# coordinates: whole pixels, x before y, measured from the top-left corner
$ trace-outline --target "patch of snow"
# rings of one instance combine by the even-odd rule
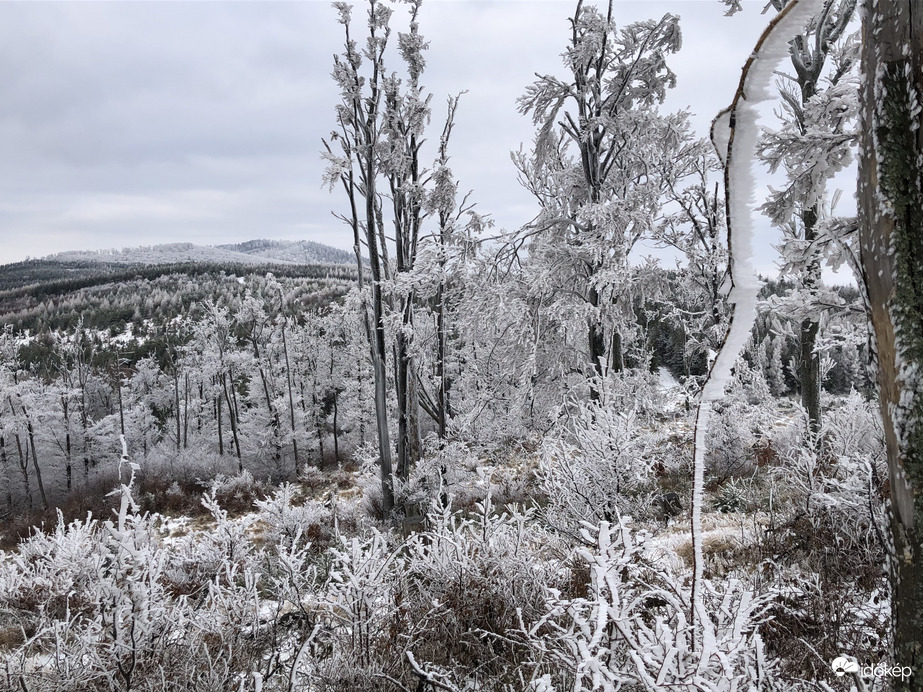
[[[667,391],[679,388],[681,385],[670,372],[666,367],[658,367],[659,381],[659,386],[662,390]]]

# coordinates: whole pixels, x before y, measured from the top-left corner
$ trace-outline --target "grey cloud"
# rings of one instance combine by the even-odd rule
[[[348,248],[352,238],[329,213],[344,206],[341,197],[322,189],[321,139],[332,129],[336,89],[330,78],[332,55],[340,50],[341,30],[329,3],[0,3],[0,263],[60,251],[186,240],[203,243],[235,242],[256,237],[305,238]],[[533,215],[531,199],[517,184],[509,153],[532,139],[532,124],[516,112],[515,100],[537,73],[560,72],[572,2],[445,2],[429,0],[423,6],[420,28],[431,44],[425,83],[433,95],[434,125],[444,117],[445,96],[465,90],[454,135],[452,161],[461,186],[504,227],[517,227]],[[667,105],[672,109],[691,106],[702,135],[713,114],[730,100],[744,60],[764,24],[759,1],[733,20],[724,18],[718,0],[628,1],[616,4],[619,23],[675,12],[683,17],[685,50],[672,61],[680,83]]]

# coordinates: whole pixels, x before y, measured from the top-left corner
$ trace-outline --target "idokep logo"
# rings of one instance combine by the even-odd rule
[[[839,656],[833,660],[831,666],[836,676],[841,677],[848,673],[858,673],[860,668],[859,663],[854,659],[843,656]]]
[[[912,670],[910,666],[890,666],[882,664],[861,666],[853,657],[839,656],[831,662],[832,670],[838,678],[848,674],[857,674],[863,678],[898,677],[905,681],[912,676]]]

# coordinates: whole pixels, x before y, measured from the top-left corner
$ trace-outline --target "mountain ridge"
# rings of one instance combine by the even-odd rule
[[[111,264],[144,265],[176,264],[189,262],[218,264],[225,263],[262,265],[267,264],[302,265],[327,264],[341,265],[354,263],[355,259],[352,253],[312,241],[289,241],[258,239],[235,244],[226,244],[211,246],[187,242],[87,251],[76,250],[57,253],[40,258],[44,261],[65,264],[95,262]]]

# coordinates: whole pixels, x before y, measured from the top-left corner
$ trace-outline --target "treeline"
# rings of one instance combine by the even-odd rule
[[[106,265],[97,273],[91,266],[85,269],[90,275],[26,285],[0,292],[0,320],[18,330],[38,334],[46,330],[73,329],[81,315],[85,315],[85,326],[102,329],[111,326],[123,329],[128,320],[168,320],[178,316],[181,302],[183,310],[208,298],[218,299],[229,290],[227,285],[243,276],[272,273],[282,278],[300,279],[313,285],[312,293],[323,294],[322,283],[340,287],[331,290],[334,296],[355,279],[356,269],[345,265],[220,265],[186,262],[178,264],[148,265],[127,268],[123,265]],[[179,298],[164,305],[164,292]],[[158,293],[158,300],[152,302],[142,296],[150,296],[152,291]]]

